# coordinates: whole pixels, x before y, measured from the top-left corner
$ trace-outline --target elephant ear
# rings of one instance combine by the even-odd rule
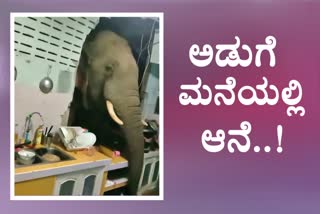
[[[94,30],[90,30],[92,31],[87,35],[83,45],[82,47],[82,51],[86,58],[88,64],[89,62],[93,56],[94,52],[95,44],[94,44],[98,34],[98,32],[95,28]]]
[[[80,61],[78,67],[76,80],[77,86],[80,90],[82,95],[82,104],[85,109],[89,109],[88,96],[87,98],[88,88],[88,77],[89,67],[92,61],[93,49],[93,45],[92,36],[87,36],[87,37],[82,47],[82,49],[80,57]]]
[[[92,62],[92,60],[94,56],[94,42],[92,41],[88,41],[84,43],[83,48],[84,58],[86,59],[84,59],[87,65],[90,65]]]
[[[87,108],[88,110],[87,94],[88,76],[88,71],[87,67],[88,67],[87,57],[84,51],[82,50],[76,74],[76,81],[75,86],[81,91],[82,97],[82,104],[86,110]]]

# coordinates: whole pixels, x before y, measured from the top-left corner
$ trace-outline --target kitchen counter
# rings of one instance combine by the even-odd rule
[[[112,163],[116,165],[119,163],[123,165],[127,161],[121,157],[118,157],[121,159],[114,160],[110,157],[95,150],[90,156],[87,151],[76,151],[70,152],[66,151],[63,145],[54,145],[51,147],[55,147],[58,149],[63,151],[70,156],[74,158],[74,160],[70,160],[53,163],[45,163],[32,165],[28,166],[16,167],[15,170],[15,182],[19,182],[51,176],[57,175],[80,170],[93,168],[100,167],[105,167],[105,172],[109,169]],[[40,148],[44,146],[39,146],[36,148]]]
[[[98,150],[105,155],[112,158],[110,165],[109,164],[107,168],[109,172],[110,171],[122,168],[128,167],[128,161],[124,158],[121,156],[113,157],[113,155],[112,150],[111,150],[108,148],[103,146],[99,146]]]

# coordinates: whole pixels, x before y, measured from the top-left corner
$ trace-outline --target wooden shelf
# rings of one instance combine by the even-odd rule
[[[107,180],[107,181],[104,188],[104,192],[110,191],[115,189],[123,187],[127,185],[128,179],[126,178],[120,178],[112,180]]]

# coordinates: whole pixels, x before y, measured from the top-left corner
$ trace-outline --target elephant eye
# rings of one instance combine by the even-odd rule
[[[105,65],[105,69],[108,73],[112,72],[113,68],[114,67],[110,64],[106,66]]]

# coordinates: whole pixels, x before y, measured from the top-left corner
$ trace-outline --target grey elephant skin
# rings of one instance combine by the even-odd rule
[[[85,127],[97,135],[97,144],[100,144],[112,147],[115,140],[122,143],[124,151],[123,152],[128,161],[128,177],[127,194],[132,195],[136,195],[143,165],[144,148],[143,125],[141,121],[141,110],[139,92],[138,77],[139,73],[137,64],[127,41],[116,33],[109,31],[101,31],[92,38],[87,38],[84,44],[77,73],[76,85],[70,110],[69,125]]]

